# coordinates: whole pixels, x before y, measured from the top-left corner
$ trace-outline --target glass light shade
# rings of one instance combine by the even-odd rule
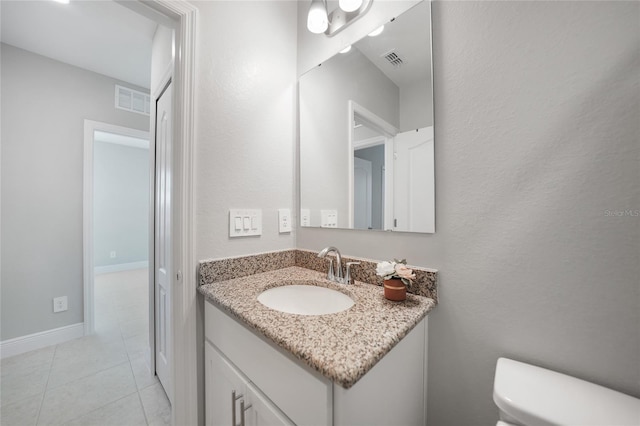
[[[383,32],[384,28],[384,25],[381,26],[367,35],[370,37],[374,37],[379,35]]]
[[[360,8],[363,2],[363,0],[339,0],[339,8],[346,12],[351,12],[356,10]]]
[[[323,0],[312,0],[312,2],[308,13],[307,26],[308,30],[313,33],[318,34],[322,33],[326,31],[328,27],[328,20],[327,11]]]
[[[344,54],[349,52],[353,46],[349,45],[348,46],[341,50],[340,49],[340,53]]]

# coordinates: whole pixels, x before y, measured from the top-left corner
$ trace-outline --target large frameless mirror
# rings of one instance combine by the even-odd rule
[[[300,133],[300,226],[435,233],[434,150],[430,2],[422,1],[384,25],[381,33],[365,37],[300,77],[299,83]]]

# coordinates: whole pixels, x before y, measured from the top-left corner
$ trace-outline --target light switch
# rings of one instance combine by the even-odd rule
[[[229,237],[237,237],[260,236],[262,233],[262,211],[259,209],[229,209]]]

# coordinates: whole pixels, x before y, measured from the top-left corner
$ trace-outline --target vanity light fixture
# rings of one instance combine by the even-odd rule
[[[346,12],[352,12],[358,9],[362,6],[363,1],[361,0],[339,0],[339,8]]]
[[[307,26],[308,30],[313,33],[317,34],[324,33],[328,28],[328,17],[326,7],[324,0],[312,0],[310,8],[308,13]]]
[[[370,37],[374,37],[380,35],[384,30],[384,25],[381,26],[370,33],[367,35]]]
[[[351,49],[352,47],[353,46],[349,45],[344,48],[345,49],[340,50],[340,52],[338,53],[344,54],[348,53]]]
[[[326,0],[312,0],[309,10],[307,20],[307,27],[310,32],[317,34],[323,33],[328,36],[332,36],[345,28],[366,13],[372,5],[373,0],[339,0],[339,7],[328,14]]]

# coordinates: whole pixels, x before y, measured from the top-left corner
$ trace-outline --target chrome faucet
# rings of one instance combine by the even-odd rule
[[[318,254],[318,258],[324,258],[331,252],[335,253],[336,257],[336,261],[337,273],[334,274],[333,267],[333,261],[330,262],[329,271],[326,279],[340,283],[344,283],[344,278],[342,268],[342,257],[338,249],[332,246],[328,246],[321,250]]]

